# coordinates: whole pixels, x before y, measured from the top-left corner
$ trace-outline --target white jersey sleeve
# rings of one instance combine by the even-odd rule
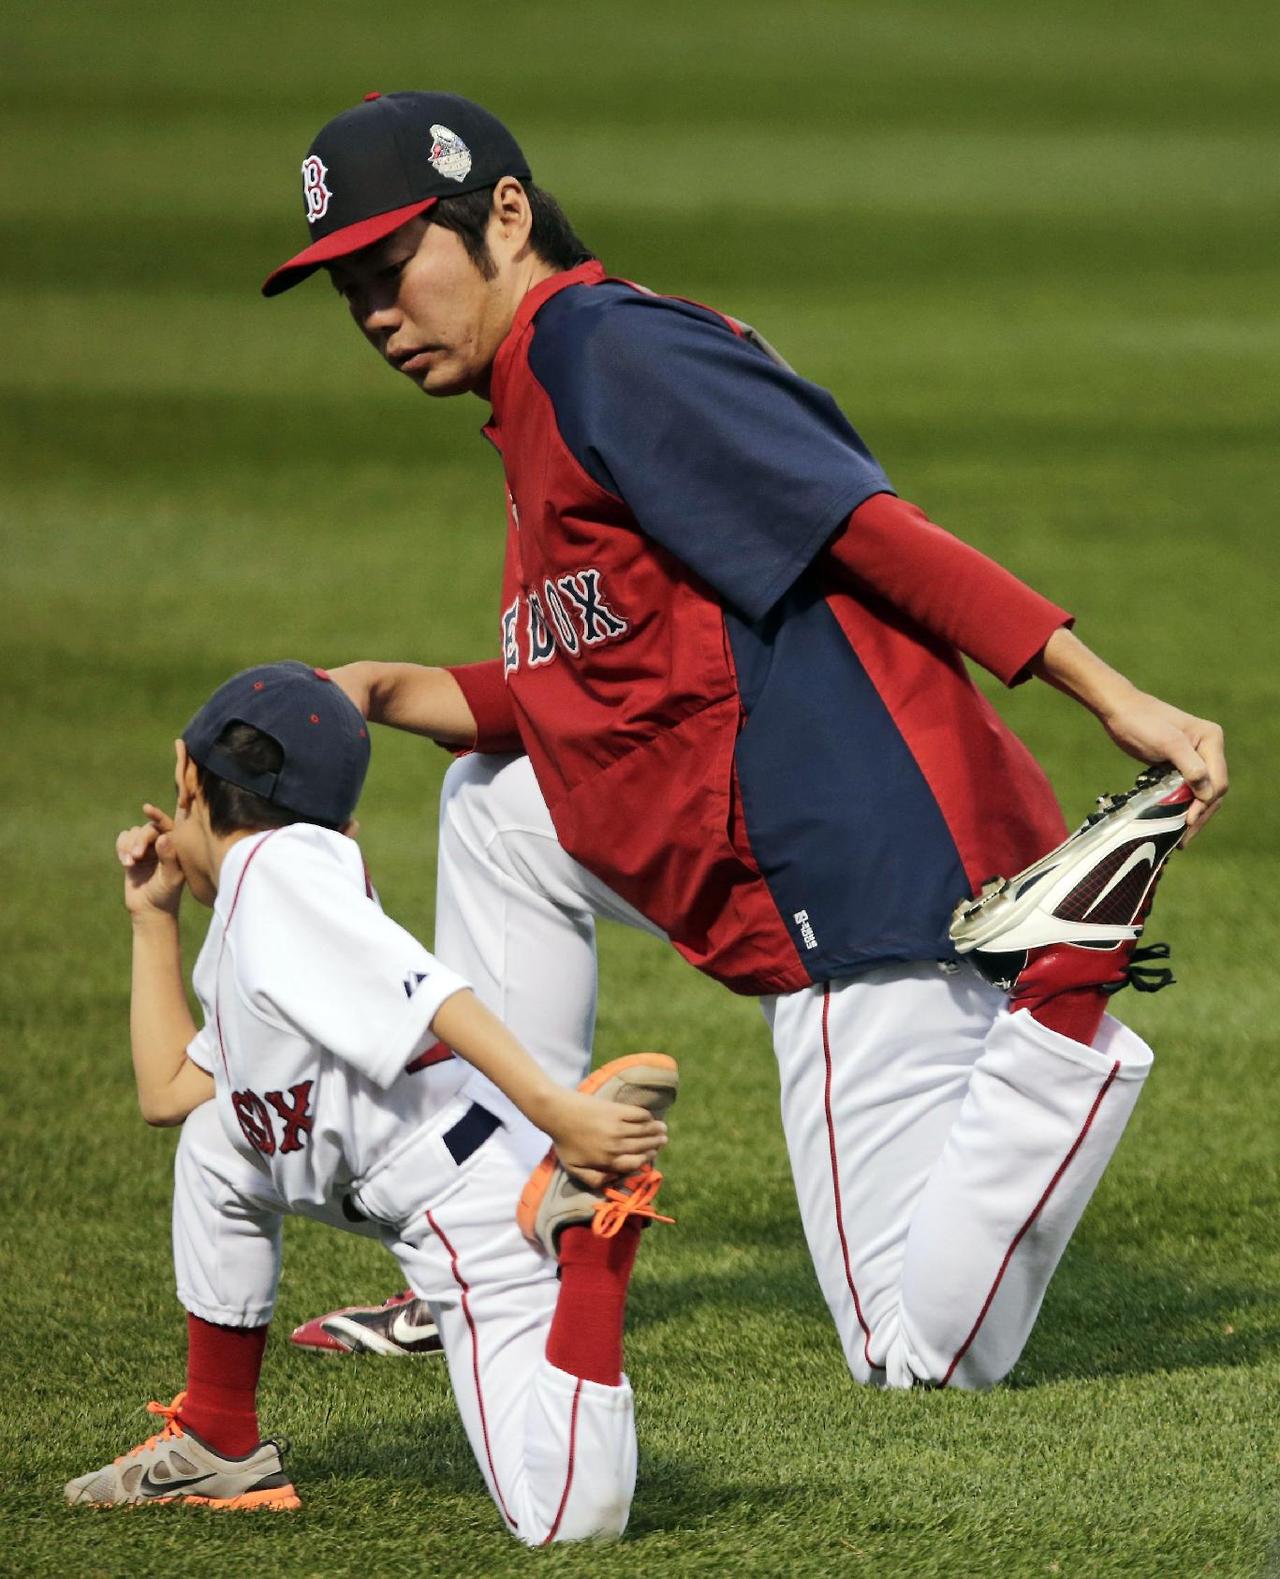
[[[342,836],[307,825],[296,825],[263,846],[244,896],[244,915],[236,917],[239,976],[253,1011],[301,1034],[382,1087],[388,1087],[432,1038],[430,1025],[444,1000],[469,985],[382,911],[368,889],[358,846]]]
[[[189,1060],[202,1070],[211,1075],[215,1073],[215,1062],[217,1054],[217,1040],[215,1031],[206,1023],[198,1031],[186,1048],[186,1055]]]

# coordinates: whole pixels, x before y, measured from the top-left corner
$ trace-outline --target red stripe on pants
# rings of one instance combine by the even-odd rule
[[[1018,1246],[1041,1212],[1086,1138],[1102,1102],[1118,1074],[1121,1063],[1116,1060],[1094,1101],[1078,1135],[1030,1214],[1019,1229],[1010,1244],[973,1327],[954,1357],[939,1386],[947,1387],[958,1365],[971,1346],[989,1311],[1007,1269]]]
[[[574,1473],[576,1450],[576,1435],[580,1397],[584,1381],[579,1379],[575,1388],[572,1404],[571,1414],[567,1472],[563,1493],[552,1524],[542,1544],[546,1545],[551,1544],[558,1532],[569,1497]]]
[[[517,1521],[512,1517],[506,1505],[496,1473],[491,1448],[480,1376],[477,1330],[469,1302],[469,1286],[459,1272],[457,1252],[428,1210],[426,1216],[432,1230],[441,1241],[450,1257],[452,1274],[461,1292],[461,1304],[471,1337],[473,1356],[473,1374],[483,1438],[490,1475],[501,1511],[513,1530],[518,1530]]]

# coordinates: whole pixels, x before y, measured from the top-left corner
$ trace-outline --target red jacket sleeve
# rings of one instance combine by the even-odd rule
[[[825,550],[825,562],[844,581],[852,580],[876,593],[930,633],[945,640],[1012,687],[1028,677],[1030,665],[1056,629],[1073,622],[1073,616],[1038,593],[994,561],[930,521],[918,508],[886,492],[862,502]]]
[[[472,750],[491,753],[523,752],[524,747],[518,731],[515,714],[504,678],[501,660],[493,660],[466,665],[446,667],[461,689],[476,720],[476,738]]]

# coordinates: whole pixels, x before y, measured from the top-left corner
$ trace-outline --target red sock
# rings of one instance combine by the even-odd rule
[[[1085,1046],[1092,1046],[1107,1005],[1107,997],[1100,987],[1095,986],[1064,991],[1045,999],[1023,1004],[1040,1024]]]
[[[1026,962],[1019,974],[1009,1003],[1010,1011],[1028,1010],[1040,1024],[1083,1045],[1092,1046],[1107,1006],[1107,994],[1103,988],[1121,986],[1126,980],[1132,953],[1132,945],[1102,951],[1068,945],[1056,945],[1030,950]]]
[[[559,1239],[561,1287],[546,1346],[546,1359],[567,1374],[609,1386],[618,1386],[622,1378],[622,1339],[627,1291],[641,1232],[641,1223],[635,1219],[626,1222],[612,1238],[597,1237],[588,1224],[565,1228]]]
[[[260,1439],[256,1407],[256,1393],[269,1326],[238,1328],[212,1324],[188,1312],[188,1353],[187,1392],[178,1419],[204,1442],[224,1457],[242,1457],[256,1447]]]

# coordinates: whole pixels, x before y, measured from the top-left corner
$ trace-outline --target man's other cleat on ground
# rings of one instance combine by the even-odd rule
[[[652,1207],[663,1176],[649,1165],[598,1190],[582,1184],[560,1164],[553,1149],[531,1176],[522,1193],[516,1218],[524,1236],[556,1256],[559,1236],[570,1225],[591,1223],[595,1232],[605,1237],[615,1235],[628,1217],[669,1222]],[[676,1100],[679,1070],[675,1060],[664,1054],[638,1054],[616,1059],[598,1068],[577,1089],[605,1100],[643,1107],[660,1118]]]
[[[381,1305],[346,1307],[312,1319],[293,1330],[289,1341],[302,1348],[326,1352],[375,1354],[386,1357],[415,1357],[437,1355],[442,1352],[442,1343],[429,1306],[409,1289],[392,1296]]]
[[[1131,792],[1099,798],[1098,809],[1057,848],[1012,878],[993,878],[976,898],[957,905],[949,933],[958,953],[968,956],[987,979],[1016,995],[1029,989],[1033,975],[1037,993],[1089,986],[1114,991],[1130,982],[1148,991],[1171,982],[1169,970],[1150,970],[1141,961],[1168,956],[1157,949],[1135,951],[1162,867],[1182,838],[1194,795],[1179,773],[1165,765],[1144,771]]]
[[[178,1416],[185,1394],[180,1394],[168,1405],[150,1402],[147,1411],[166,1420],[164,1429],[105,1467],[70,1481],[63,1490],[71,1505],[96,1507],[179,1504],[223,1511],[258,1509],[286,1511],[302,1506],[282,1464],[285,1445],[268,1438],[243,1458],[224,1458],[181,1425]]]

